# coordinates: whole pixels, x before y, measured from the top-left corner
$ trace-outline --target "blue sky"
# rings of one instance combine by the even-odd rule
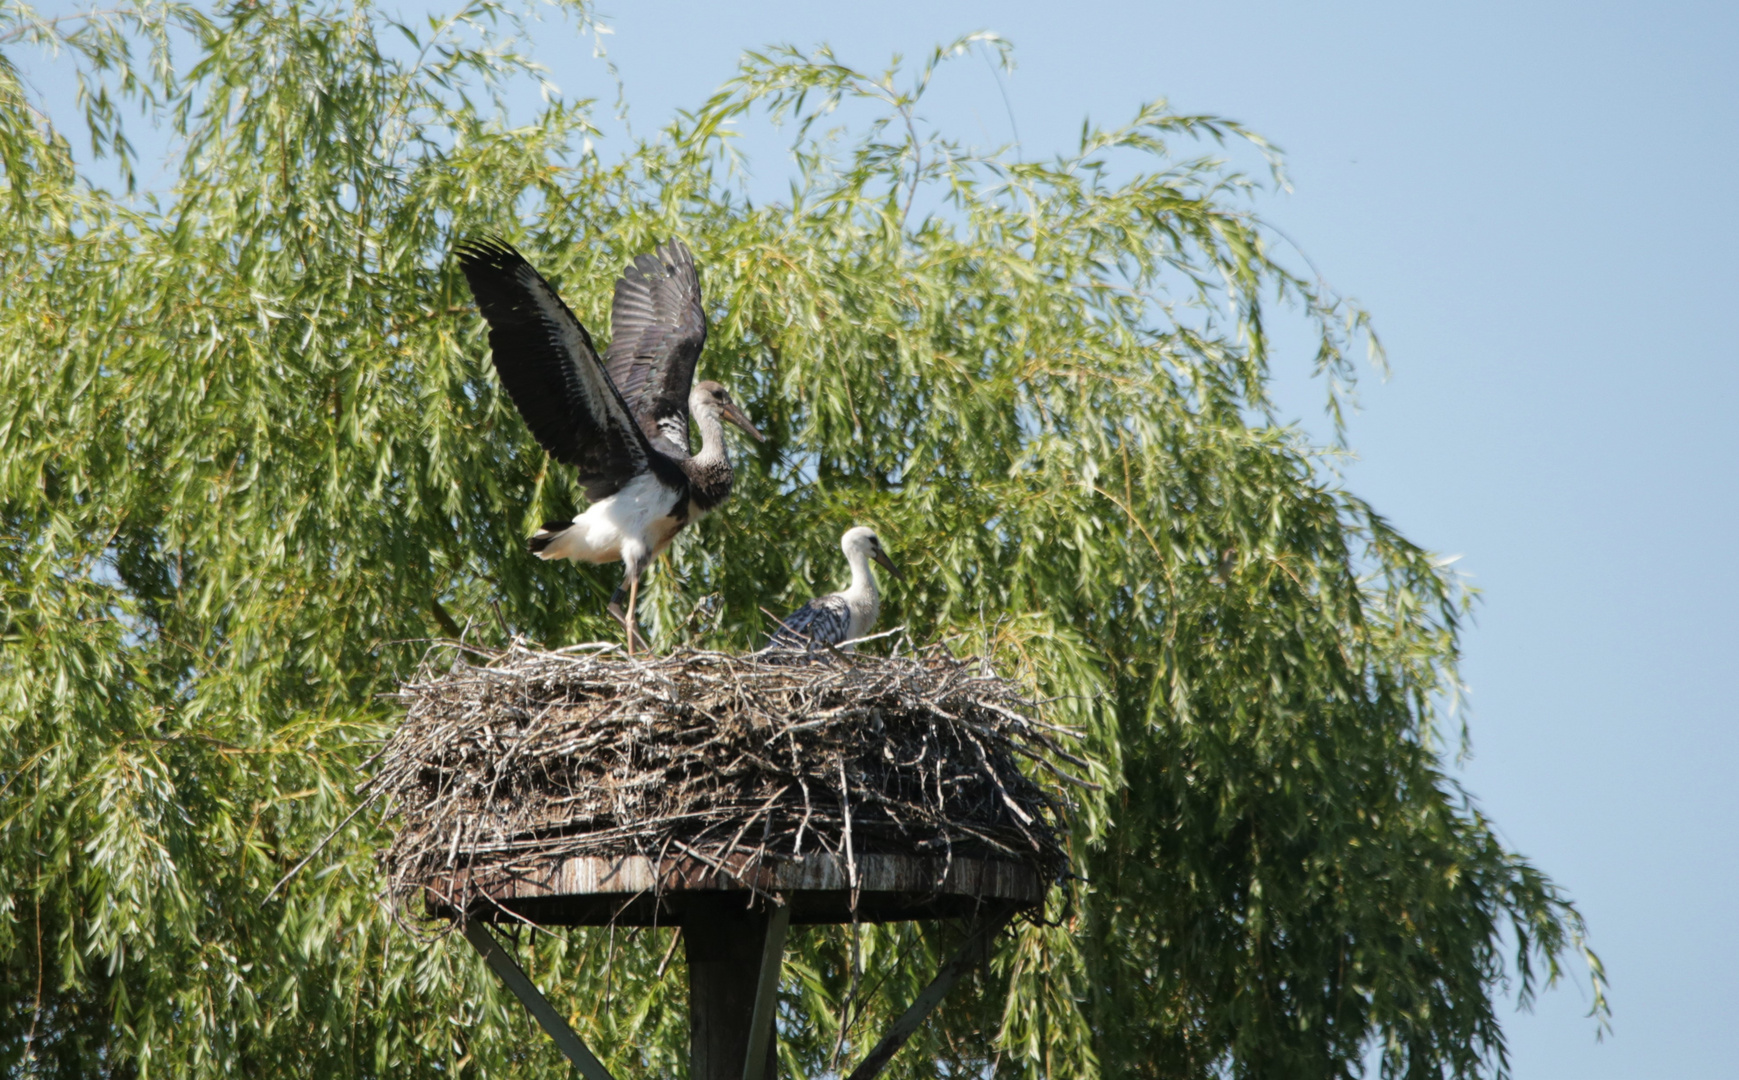
[[[1390,354],[1392,377],[1364,379],[1346,482],[1421,543],[1458,561],[1484,598],[1465,642],[1472,757],[1461,774],[1510,845],[1554,876],[1579,901],[1613,981],[1614,1033],[1597,1045],[1585,994],[1570,984],[1506,1023],[1518,1078],[1730,1077],[1739,947],[1733,900],[1739,889],[1739,788],[1728,777],[1739,757],[1736,509],[1739,504],[1739,345],[1734,334],[1739,250],[1739,6],[1710,3],[1597,4],[1061,4],[886,0],[875,4],[765,3],[742,7],[688,0],[607,0],[599,11],[640,132],[703,99],[732,73],[745,47],[829,42],[846,62],[871,69],[976,29],[1012,39],[1018,69],[1002,80],[977,56],[955,62],[938,79],[929,112],[946,130],[984,146],[1019,139],[1028,158],[1068,149],[1084,117],[1115,124],[1151,97],[1241,120],[1285,149],[1294,190],[1257,201],[1335,287],[1369,307]],[[565,93],[613,100],[615,87],[570,26],[551,21],[537,53]],[[1290,354],[1277,364],[1285,416],[1326,434],[1305,354]],[[759,194],[783,191],[779,137],[747,137]],[[31,64],[39,88],[57,84],[47,65]]]
[[[982,60],[958,61],[937,80],[930,115],[964,139],[990,144],[1018,135],[1029,158],[1069,148],[1084,116],[1115,124],[1150,97],[1241,120],[1286,149],[1293,190],[1258,201],[1334,285],[1372,310],[1393,366],[1389,380],[1364,379],[1346,482],[1426,547],[1454,556],[1484,597],[1465,642],[1472,755],[1461,774],[1509,844],[1553,875],[1579,902],[1613,982],[1614,1031],[1597,1044],[1584,990],[1567,984],[1505,1023],[1517,1078],[1730,1077],[1739,947],[1734,898],[1739,891],[1739,710],[1730,684],[1739,668],[1739,427],[1731,413],[1739,395],[1739,269],[1739,6],[1714,4],[1126,4],[914,2],[728,5],[646,0],[601,8],[638,129],[695,104],[731,74],[742,48],[828,41],[846,62],[869,68],[982,28],[1013,40],[1017,66],[1000,91]],[[1278,363],[1285,414],[1326,435],[1305,354]],[[585,49],[540,53],[568,92],[614,96]],[[771,137],[749,137],[758,187],[775,196],[786,168]]]

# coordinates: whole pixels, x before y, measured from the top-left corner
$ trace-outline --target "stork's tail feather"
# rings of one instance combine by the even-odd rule
[[[575,523],[571,520],[559,520],[544,523],[527,541],[528,550],[532,553],[544,558],[552,557],[542,553]]]

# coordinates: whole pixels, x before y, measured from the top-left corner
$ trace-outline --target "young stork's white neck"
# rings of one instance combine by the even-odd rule
[[[848,561],[852,577],[849,586],[839,594],[845,601],[850,612],[850,628],[847,639],[856,639],[868,633],[874,626],[879,615],[879,593],[875,579],[869,567],[870,558],[879,550],[879,542],[872,531],[862,526],[847,531],[842,538],[841,547]]]

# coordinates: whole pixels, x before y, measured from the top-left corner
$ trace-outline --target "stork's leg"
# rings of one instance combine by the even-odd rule
[[[638,580],[633,575],[625,574],[623,581],[614,592],[607,606],[608,613],[617,620],[627,634],[637,633],[637,628],[630,620],[623,601],[630,596],[630,584]],[[640,648],[645,649],[644,639],[635,638],[635,642]],[[634,644],[630,644],[630,650],[634,649]]]
[[[638,574],[630,578],[629,589],[629,601],[626,620],[628,656],[633,657],[636,634],[635,612],[636,608],[638,583]]]

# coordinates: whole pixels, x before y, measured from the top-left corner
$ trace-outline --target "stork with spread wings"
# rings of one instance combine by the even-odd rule
[[[631,655],[636,645],[635,616],[639,575],[682,528],[721,505],[729,497],[733,476],[721,421],[728,421],[759,440],[764,438],[722,385],[712,381],[692,382],[707,330],[698,271],[687,247],[677,239],[637,257],[615,284],[608,365],[601,361],[586,329],[550,285],[512,246],[498,238],[460,244],[457,259],[487,324],[495,370],[534,437],[555,460],[575,467],[591,505],[570,521],[548,522],[527,541],[539,558],[625,563],[624,584],[611,599],[610,610],[624,623]],[[690,453],[688,416],[692,412],[702,440],[699,453]]]

